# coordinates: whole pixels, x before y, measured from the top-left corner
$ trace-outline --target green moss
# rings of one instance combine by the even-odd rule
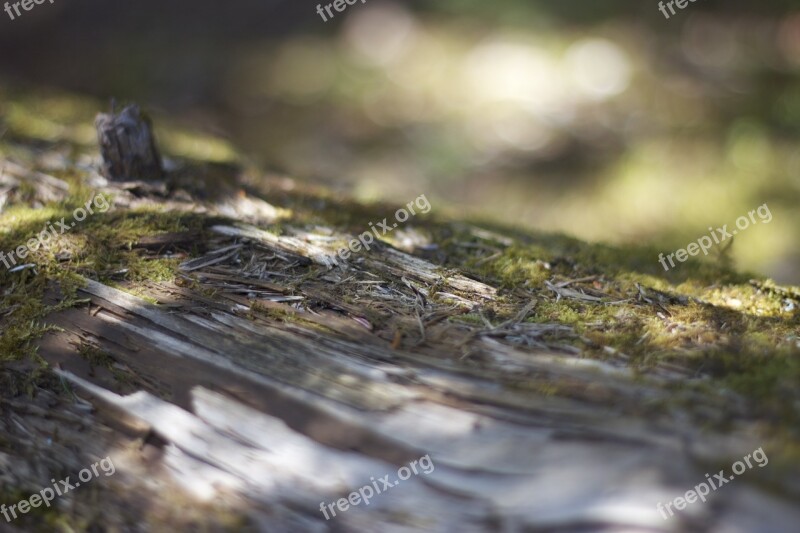
[[[78,275],[107,282],[133,284],[145,281],[172,281],[179,261],[171,259],[147,259],[131,246],[145,235],[203,229],[207,220],[197,215],[171,212],[157,208],[130,210],[109,210],[103,213],[97,211],[62,234],[56,222],[62,219],[70,226],[75,209],[84,205],[95,194],[82,186],[73,186],[66,200],[37,208],[18,203],[0,214],[0,226],[5,230],[0,236],[0,251],[11,252],[52,224],[58,236],[20,260],[15,254],[16,266],[25,263],[35,264],[36,268],[12,273],[0,264],[0,308],[3,312],[0,324],[4,332],[0,341],[0,358],[11,360],[27,356],[34,357],[33,342],[51,328],[44,323],[45,316],[55,311],[80,304],[75,294],[80,283]],[[45,304],[47,294],[56,295],[55,291],[60,291],[61,302],[53,306]]]
[[[622,247],[585,243],[558,234],[540,234],[481,222],[479,226],[514,240],[510,245],[478,239],[463,226],[438,223],[429,228],[447,260],[444,266],[460,268],[466,275],[504,289],[503,298],[513,311],[497,311],[506,320],[532,299],[537,302],[526,321],[538,323],[554,323],[572,326],[578,336],[572,339],[558,339],[580,348],[585,357],[607,358],[610,353],[627,355],[634,369],[642,370],[669,361],[713,375],[718,386],[731,388],[759,402],[759,408],[788,420],[799,417],[777,391],[796,391],[799,385],[797,332],[800,328],[800,290],[790,287],[779,287],[768,281],[750,282],[752,275],[733,272],[725,260],[686,262],[681,269],[666,273],[657,261],[658,251],[647,247]],[[543,283],[585,279],[590,280],[569,285],[570,290],[600,295],[600,302],[560,297]],[[457,321],[483,325],[480,317],[475,314],[457,317]]]
[[[259,302],[254,302],[250,308],[249,314],[255,316],[263,316],[271,320],[282,322],[293,322],[298,320],[297,313],[286,309],[267,306]]]
[[[458,270],[475,279],[502,288],[499,300],[483,305],[483,314],[494,323],[513,317],[523,305],[535,298],[536,304],[527,320],[531,322],[564,324],[575,328],[576,338],[558,340],[578,346],[587,357],[606,358],[610,352],[628,355],[635,369],[645,369],[663,362],[676,362],[701,371],[710,371],[720,386],[728,386],[752,398],[777,400],[774,391],[777,380],[800,384],[795,368],[796,348],[787,340],[800,329],[797,312],[785,312],[787,296],[800,306],[800,290],[775,286],[769,282],[749,283],[753,275],[732,270],[726,253],[705,261],[689,261],[666,273],[658,261],[659,250],[652,247],[620,246],[586,243],[563,235],[532,232],[478,220],[471,225],[428,217],[412,221],[416,227],[429,234],[438,247],[445,267]],[[361,205],[324,196],[298,194],[283,199],[296,211],[295,223],[300,221],[333,226],[342,231],[359,232],[371,222],[392,214],[397,207],[384,204]],[[569,286],[576,290],[592,288],[605,295],[599,303],[557,297],[543,282],[579,279],[591,276],[598,280],[598,286],[587,285]],[[510,245],[487,238],[476,238],[469,227],[478,226],[513,240]],[[483,320],[476,312],[452,318],[456,322],[483,326]],[[646,292],[648,301],[640,296],[639,285]]]
[[[0,321],[0,326],[3,330],[3,334],[0,338],[0,360],[15,360],[28,356],[40,362],[33,348],[34,342],[44,334],[55,328],[44,323],[44,318],[51,312],[77,305],[82,302],[76,296],[78,281],[75,276],[53,269],[51,265],[42,265],[35,274],[30,268],[17,273],[11,273],[4,269],[0,274],[0,286],[4,289],[0,304],[5,316]],[[59,279],[63,300],[54,306],[44,304],[47,289],[56,289],[48,280]]]
[[[47,506],[41,505],[37,507],[31,507],[27,514],[18,513],[18,518],[14,520],[15,526],[23,528],[30,527],[34,525],[45,524],[52,528],[51,531],[75,531],[68,527],[66,518],[61,513],[56,506]],[[31,487],[29,492],[19,489],[11,490],[0,488],[0,500],[9,506],[30,498],[32,494],[36,493],[42,488],[37,488]],[[37,530],[43,530],[39,527]]]
[[[522,247],[514,246],[507,249],[499,258],[483,263],[481,259],[466,264],[466,268],[474,268],[476,273],[483,278],[495,280],[496,284],[500,287],[509,289],[522,285],[529,287],[541,286],[550,276],[549,268],[547,261],[552,259],[552,255],[549,251],[537,246]]]

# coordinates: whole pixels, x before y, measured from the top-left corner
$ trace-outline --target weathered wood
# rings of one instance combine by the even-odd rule
[[[125,498],[138,498],[130,507],[179,510],[182,497],[199,510],[198,502],[230,503],[236,514],[250,518],[249,529],[271,531],[523,531],[728,529],[746,514],[768,509],[764,530],[800,518],[786,502],[798,494],[791,471],[742,478],[684,520],[663,521],[654,504],[669,501],[701,481],[710,464],[738,457],[768,442],[746,401],[727,390],[700,391],[696,376],[677,364],[638,373],[627,355],[603,343],[603,338],[545,317],[536,307],[559,299],[590,308],[633,297],[648,305],[672,305],[653,290],[627,295],[584,274],[547,279],[543,290],[501,290],[485,278],[475,278],[379,242],[330,268],[335,251],[353,235],[294,222],[290,212],[239,192],[198,199],[174,183],[99,183],[114,196],[116,209],[151,207],[209,216],[205,231],[144,237],[124,251],[149,258],[163,251],[185,254],[172,282],[140,281],[115,287],[86,278],[76,297],[87,307],[58,308],[46,321],[56,327],[44,337],[38,352],[58,373],[64,397],[26,409],[22,399],[11,405],[0,396],[0,466],[16,465],[9,486],[35,488],[56,454],[72,468],[106,450],[123,455],[118,467],[126,482],[102,497],[119,511]],[[437,465],[431,475],[413,477],[375,500],[326,522],[318,504],[337,500],[425,454]],[[490,254],[519,240],[469,226],[452,227],[470,236],[462,246]],[[164,518],[147,515],[142,528],[167,529]],[[64,301],[56,287],[48,293],[48,306]],[[103,525],[121,523],[103,515]],[[6,480],[0,467],[0,490]]]
[[[291,508],[288,520],[309,520],[300,527],[305,531],[327,524],[318,511],[319,502],[331,502],[424,453],[432,456],[437,468],[430,476],[416,478],[380,500],[337,516],[336,526],[352,531],[369,531],[393,525],[388,516],[408,516],[407,528],[424,522],[433,532],[451,529],[485,531],[498,519],[508,529],[577,527],[581,524],[672,531],[685,527],[683,521],[663,522],[652,506],[654,501],[667,501],[703,477],[697,462],[759,446],[751,436],[698,432],[696,424],[679,414],[645,408],[681,393],[663,388],[667,378],[638,378],[622,368],[560,354],[533,352],[501,342],[503,331],[517,332],[511,321],[489,330],[493,335],[472,335],[471,344],[485,352],[485,364],[442,357],[441,348],[395,349],[368,335],[356,343],[348,335],[322,334],[314,328],[319,322],[278,324],[260,319],[244,320],[218,296],[213,307],[194,305],[191,292],[182,292],[183,301],[160,307],[90,280],[81,291],[102,309],[79,320],[67,314],[58,324],[114,350],[119,361],[145,369],[167,384],[179,378],[172,370],[206,367],[210,372],[195,375],[214,392],[185,383],[187,402],[157,393],[123,397],[102,389],[86,378],[63,375],[98,400],[148,424],[167,444],[164,459],[174,482],[207,498],[222,487],[248,499],[258,514]],[[752,488],[745,482],[716,497],[718,507],[702,509],[702,521],[735,515]],[[357,438],[359,454],[347,452],[355,447],[318,429],[338,426]],[[724,409],[725,397],[686,395],[685,400]],[[535,387],[560,386],[558,396],[541,396]],[[302,412],[316,412],[314,420],[300,425],[295,418]],[[784,518],[793,512],[774,501],[768,505]],[[127,353],[113,347],[123,340],[140,351]],[[152,352],[162,358],[158,369],[142,355]],[[273,403],[277,393],[285,395],[292,403]],[[150,285],[154,299],[162,299],[158,285]],[[606,490],[610,482],[616,488],[612,498]]]
[[[1,159],[0,164],[0,212],[9,194],[18,188],[23,183],[29,184],[36,192],[37,199],[43,202],[60,201],[66,197],[70,187],[65,181],[45,173],[30,170],[8,159]]]
[[[117,114],[113,108],[111,114],[99,114],[95,121],[100,149],[103,160],[102,172],[108,179],[121,181],[130,180],[160,180],[164,173],[149,119],[144,115],[136,105],[129,105]]]
[[[377,260],[365,253],[365,261],[370,270],[390,274],[398,278],[408,277],[427,284],[441,283],[455,291],[477,296],[482,300],[492,300],[496,294],[496,289],[456,273],[446,273],[440,268],[426,261],[397,250],[386,248]],[[334,263],[336,250],[313,244],[310,239],[293,236],[278,236],[251,226],[241,226],[237,227],[216,225],[211,230],[222,235],[248,239],[282,252],[289,253],[304,259],[311,259],[314,263],[327,266]]]

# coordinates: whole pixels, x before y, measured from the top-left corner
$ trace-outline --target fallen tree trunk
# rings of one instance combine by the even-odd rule
[[[2,500],[14,504],[52,478],[69,475],[106,455],[115,461],[116,473],[90,486],[72,491],[51,508],[20,516],[13,526],[40,528],[46,523],[86,524],[118,530],[202,525],[231,530],[324,531],[375,531],[381,528],[426,531],[781,529],[799,521],[797,463],[785,461],[786,468],[756,468],[683,513],[660,508],[730,463],[761,447],[775,464],[798,436],[778,438],[791,422],[776,419],[767,405],[712,380],[713,375],[677,353],[710,349],[697,339],[712,335],[718,348],[746,345],[751,329],[765,326],[700,295],[656,290],[579,256],[577,244],[559,239],[546,251],[543,241],[515,230],[487,229],[463,221],[420,219],[411,223],[427,235],[426,243],[403,245],[390,236],[328,269],[335,251],[348,244],[369,221],[384,218],[385,205],[347,223],[324,223],[332,212],[362,212],[366,208],[279,185],[286,181],[265,179],[258,188],[240,181],[238,193],[202,199],[176,185],[158,195],[89,177],[101,193],[114,198],[113,208],[64,235],[52,254],[32,257],[37,271],[1,274],[10,294],[41,289],[43,319],[51,327],[36,334],[10,332],[17,348],[36,337],[37,353],[48,365],[33,380],[19,372],[30,372],[32,358],[4,363],[6,387],[0,401]],[[692,310],[710,317],[705,333],[692,336],[696,345],[655,358],[648,332],[630,336],[632,325],[648,320],[670,332],[685,326],[680,317]],[[758,298],[796,301],[794,290],[758,285]],[[4,303],[3,325],[10,328],[26,309],[11,297]],[[738,335],[717,322],[715,312],[741,326]],[[30,389],[33,400],[20,395],[13,385]],[[786,314],[782,324],[795,324],[798,315]],[[607,316],[605,323],[583,319],[582,316]],[[775,350],[797,350],[776,340]],[[39,184],[56,183],[32,173]]]

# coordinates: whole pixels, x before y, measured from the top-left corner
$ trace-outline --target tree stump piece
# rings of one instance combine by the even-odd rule
[[[157,180],[163,178],[163,170],[149,119],[142,113],[137,105],[131,105],[124,108],[119,114],[115,114],[113,108],[111,114],[99,114],[95,121],[103,164],[102,171],[106,178],[119,181],[138,180]]]

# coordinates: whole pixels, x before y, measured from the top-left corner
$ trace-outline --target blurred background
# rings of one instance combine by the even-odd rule
[[[186,0],[121,2],[57,0],[39,5],[13,22],[0,12],[0,114],[5,125],[48,140],[47,117],[64,111],[64,106],[105,106],[110,98],[137,101],[158,117],[168,117],[186,127],[227,138],[262,168],[281,171],[303,182],[322,184],[365,200],[383,199],[405,203],[424,193],[437,210],[497,220],[533,229],[564,232],[590,241],[655,244],[667,254],[708,233],[708,227],[733,226],[736,218],[767,202],[774,219],[768,224],[758,223],[736,236],[731,252],[737,267],[772,276],[779,282],[800,285],[800,22],[797,0],[747,2],[697,0],[666,20],[655,0],[438,0],[434,2],[360,1],[325,23],[310,0]],[[216,143],[193,147],[223,161],[230,153]],[[29,106],[19,104],[29,90],[54,95]]]

